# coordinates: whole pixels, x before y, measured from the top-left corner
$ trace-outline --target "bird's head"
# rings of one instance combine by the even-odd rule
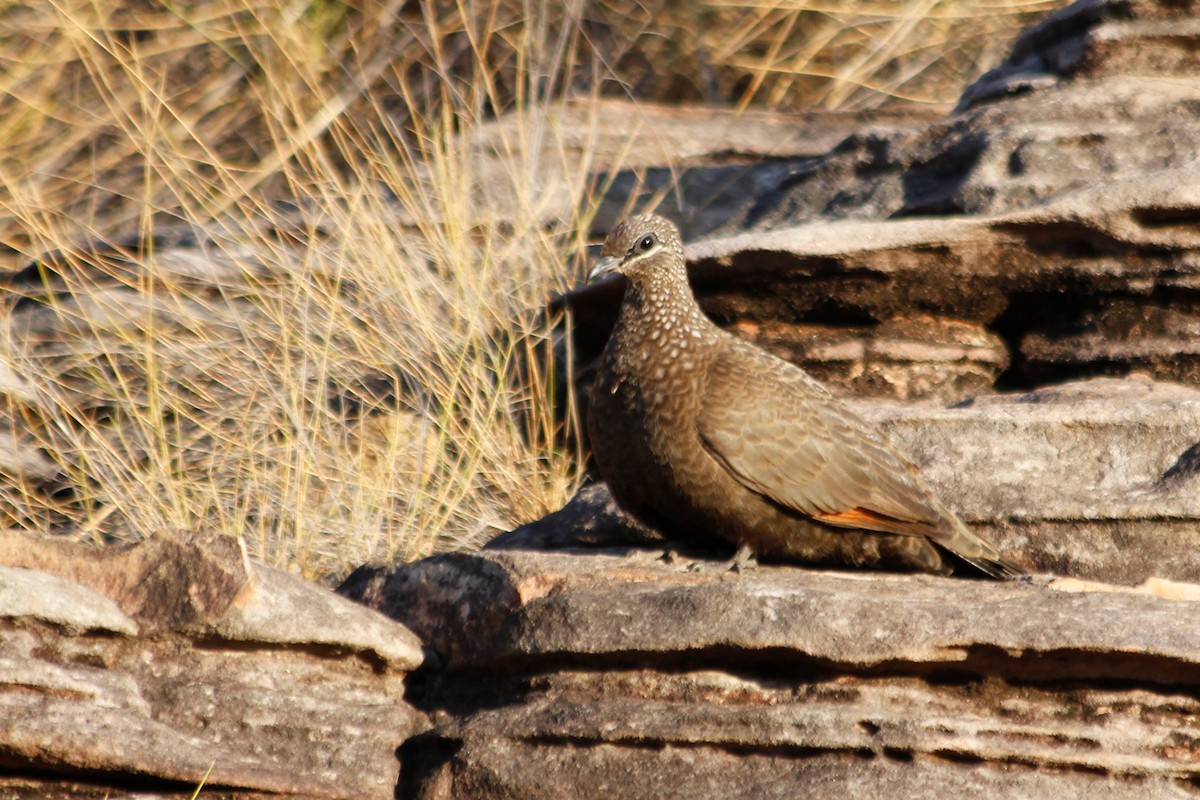
[[[685,267],[684,249],[679,231],[674,223],[658,215],[648,214],[630,217],[619,224],[609,235],[602,250],[600,258],[589,272],[588,278],[590,282],[609,274],[621,274],[634,281],[677,270],[683,276]]]

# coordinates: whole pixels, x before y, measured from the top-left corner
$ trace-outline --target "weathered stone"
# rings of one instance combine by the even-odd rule
[[[220,618],[250,586],[249,564],[237,540],[230,537],[180,534],[160,536],[139,545],[101,549],[54,539],[0,531],[0,563],[52,573],[87,586],[116,602],[124,611],[137,620],[143,633],[172,629],[191,623],[201,623]]]
[[[802,114],[790,114],[759,108],[736,109],[714,105],[668,105],[608,98],[549,109],[551,125],[561,132],[539,163],[547,163],[564,158],[589,159],[598,164],[620,163],[632,168],[692,164],[719,163],[734,157],[748,161],[822,155],[848,135],[867,124],[880,129],[907,129],[918,123],[934,122],[949,109],[929,104],[892,104],[885,108],[866,111],[816,109]],[[485,153],[501,154],[531,124],[530,115],[548,113],[540,108],[525,115],[506,115],[472,131],[471,135]],[[605,120],[602,126],[593,125],[595,119]]]
[[[1067,675],[1110,680],[1131,678],[1170,685],[1189,683],[1200,660],[1200,644],[1178,605],[1138,593],[1058,592],[1034,584],[995,593],[987,582],[964,580],[952,583],[901,575],[824,573],[788,567],[766,568],[762,574],[735,581],[711,575],[692,579],[651,578],[669,569],[638,558],[576,557],[542,554],[514,562],[526,604],[497,631],[492,649],[475,653],[474,662],[486,665],[511,659],[610,657],[630,652],[664,665],[689,652],[713,651],[716,666],[726,648],[742,654],[733,661],[762,659],[764,664],[836,664],[840,670],[868,670],[882,666],[936,664],[954,671],[1058,680]],[[605,590],[605,580],[613,580],[620,597]],[[575,583],[576,570],[597,570]],[[1110,652],[1110,659],[1095,659],[1096,652]],[[1053,664],[1038,655],[1056,653]]]
[[[408,672],[420,666],[423,660],[420,640],[410,632],[377,615],[363,615],[359,606],[315,589],[312,584],[297,577],[256,563],[253,567],[252,602],[237,602],[229,612],[206,624],[187,626],[187,631],[198,635],[215,636],[232,641],[247,641],[268,645],[291,646],[351,652],[369,660],[377,660],[393,670]]]
[[[592,483],[581,488],[563,508],[537,520],[496,536],[484,545],[485,549],[517,549],[550,550],[573,547],[620,546],[660,546],[666,543],[663,535],[647,527],[623,512],[615,502],[603,483]]]
[[[833,378],[842,388],[876,395],[956,401],[978,390],[985,379],[1022,383],[1143,369],[1156,377],[1200,384],[1195,319],[1195,296],[1200,284],[1200,241],[1185,209],[1200,211],[1200,163],[1189,170],[1174,170],[1068,192],[1036,209],[995,216],[923,220],[822,222],[696,243],[688,247],[692,283],[705,310],[716,319],[744,331],[794,330],[811,320],[846,333],[826,333],[814,326],[804,352],[792,353],[806,367]],[[616,312],[617,287],[596,285],[563,297],[573,313],[576,354],[585,362],[597,356]],[[923,326],[931,349],[894,352],[878,347],[863,367],[912,377],[882,381],[856,380],[846,335],[858,332],[864,350],[894,336],[895,320],[911,319],[915,308],[929,316]],[[962,350],[956,334],[973,325],[981,349]],[[1011,351],[1012,369],[1003,369],[1008,360],[986,329],[1000,333]],[[1105,344],[1094,345],[1099,307]]]
[[[20,797],[82,797],[89,796],[188,797],[203,780],[207,789],[247,797],[392,797],[399,766],[394,752],[409,735],[426,727],[425,717],[403,701],[405,675],[423,661],[420,643],[401,625],[293,577],[247,561],[233,539],[165,536],[132,547],[101,550],[9,533],[0,536],[0,564],[22,564],[0,567],[0,773],[0,795]]]
[[[118,606],[107,598],[74,582],[40,571],[16,567],[0,566],[0,615],[8,619],[28,619],[50,624],[75,633],[98,631],[135,636],[139,628],[136,623],[122,612]]]
[[[871,326],[850,326],[791,324],[774,319],[759,323],[748,319],[735,323],[735,331],[774,353],[797,364],[834,391],[845,394],[952,402],[975,393],[988,392],[1009,364],[1008,351],[1003,340],[982,325],[944,318],[920,317],[895,317]]]
[[[1022,35],[1006,62],[966,91],[956,112],[939,121],[902,128],[862,128],[820,157],[784,158],[757,163],[698,166],[672,175],[676,197],[661,210],[677,219],[690,242],[691,278],[703,306],[716,320],[745,330],[801,332],[805,345],[780,348],[846,391],[907,399],[958,400],[991,384],[1022,388],[1070,378],[1145,370],[1157,378],[1199,385],[1200,243],[1195,222],[1200,216],[1200,74],[1194,54],[1200,41],[1200,21],[1194,3],[1153,0],[1078,2]],[[879,340],[892,320],[925,315],[939,324],[968,324],[998,336],[1008,355],[944,362],[953,340],[932,339],[936,350],[893,357],[884,349],[856,375],[857,358],[846,339]],[[618,299],[611,289],[570,292],[562,301],[574,312],[575,353],[586,368],[610,328]],[[609,198],[614,207],[629,208],[629,191]],[[613,220],[600,216],[597,226],[606,233]]]
[[[1181,800],[1189,795],[1177,783],[1160,777],[1115,777],[1084,771],[1035,770],[1020,764],[1002,766],[961,764],[944,757],[909,758],[901,753],[846,752],[813,754],[805,750],[744,753],[722,747],[678,746],[641,747],[577,742],[571,746],[542,741],[483,740],[475,737],[462,744],[452,763],[445,764],[430,783],[418,785],[410,796],[422,800],[527,798],[531,800],[617,796],[631,800],[694,800],[701,797],[792,800],[799,792],[808,797],[935,798],[978,796],[1007,800],[1064,796],[1117,800]],[[526,768],[531,762],[542,766],[536,773]]]
[[[811,110],[799,114],[756,109],[739,109],[710,105],[659,105],[640,99],[628,101],[605,99],[503,116],[470,133],[476,156],[472,169],[481,194],[500,216],[506,213],[512,197],[511,147],[514,141],[529,141],[529,132],[546,125],[555,135],[544,138],[541,153],[526,154],[540,167],[533,190],[539,193],[539,207],[558,213],[576,202],[576,164],[595,164],[601,172],[620,164],[621,172],[596,175],[597,185],[612,184],[593,216],[595,227],[609,231],[628,211],[627,197],[632,193],[658,194],[667,207],[686,197],[708,197],[707,205],[695,208],[692,223],[706,230],[722,225],[728,205],[756,193],[760,181],[762,191],[771,191],[795,161],[802,163],[819,156],[866,124],[883,134],[936,120],[949,108],[926,104],[896,104],[875,111]],[[783,173],[763,169],[766,163],[784,164]],[[714,216],[700,221],[709,207]]]
[[[1195,2],[1132,2],[1128,0],[1085,0],[1051,14],[1021,34],[1003,63],[989,71],[964,92],[959,104],[960,109],[1050,85],[1064,78],[1093,80],[1135,74],[1188,78],[1195,73],[1194,42],[1200,35],[1200,26],[1188,15],[1195,12]]]
[[[454,660],[465,660],[478,650],[480,641],[494,634],[494,627],[519,604],[519,598],[509,590],[507,576],[500,570],[486,568],[467,572],[457,566],[458,558],[472,559],[468,555],[446,554],[440,557],[422,560],[420,569],[395,573],[384,567],[367,565],[356,569],[339,587],[339,593],[365,605],[382,611],[394,619],[403,620],[406,628],[415,632],[423,642],[438,641],[440,658]],[[482,597],[488,598],[486,608],[475,604]]]
[[[1033,206],[1074,188],[1195,165],[1200,142],[1200,91],[1194,54],[1200,31],[1195,3],[1158,0],[1083,0],[1049,16],[1020,36],[1007,60],[964,91],[956,112],[931,124],[895,129],[862,127],[817,161],[763,163],[745,177],[760,189],[742,197],[729,194],[722,233],[748,228],[767,230],[819,218],[872,218],[936,214],[994,214]],[[702,219],[716,218],[710,199],[699,194],[672,205],[687,217],[691,206],[703,209]],[[703,232],[694,226],[684,231],[695,237]]]
[[[964,519],[1004,550],[1037,570],[1122,583],[1136,583],[1155,576],[1200,582],[1200,492],[1194,475],[1169,482],[1164,478],[1200,440],[1200,390],[1136,378],[1102,379],[1042,389],[1026,394],[978,397],[965,406],[948,409],[885,407],[859,409],[885,426],[900,446],[912,455],[930,481]]]
[[[1199,774],[1192,720],[1200,709],[1192,695],[1200,681],[1200,634],[1189,620],[1194,602],[1170,597],[1200,598],[1200,586],[1149,584],[1138,591],[1066,580],[1008,583],[764,566],[742,575],[663,563],[652,555],[507,552],[436,559],[374,572],[375,586],[390,587],[385,611],[404,620],[416,603],[456,609],[440,628],[429,624],[427,644],[446,658],[439,680],[422,699],[456,714],[405,746],[406,797],[441,798],[580,796],[597,791],[628,797],[774,797],[782,780],[791,796],[841,791],[883,797],[952,797],[965,788],[991,796],[1022,797],[1088,792],[1111,797],[1180,797]],[[466,652],[456,642],[462,625],[470,626],[475,648]],[[442,575],[436,585],[418,578],[432,570]]]
[[[1064,320],[1070,325],[1067,329],[1034,328],[1018,344],[1024,371],[1032,381],[1041,376],[1057,376],[1098,371],[1139,370],[1163,379],[1197,383],[1200,375],[1200,313],[1182,308],[1150,306],[1132,299],[1114,298],[1093,311],[1084,311],[1075,320]]]

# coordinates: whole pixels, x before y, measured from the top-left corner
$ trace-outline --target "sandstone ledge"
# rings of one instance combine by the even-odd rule
[[[427,798],[582,797],[602,786],[622,797],[744,797],[861,795],[950,797],[968,788],[998,797],[1050,796],[1175,797],[1200,777],[1193,717],[1200,712],[1200,630],[1193,623],[1200,587],[1154,583],[1137,591],[1064,579],[1018,583],[767,567],[737,576],[706,562],[664,564],[656,551],[490,552],[476,556],[444,556],[401,567],[359,571],[341,590],[409,623],[445,661],[436,686],[429,686],[421,702],[441,712],[442,725],[405,745],[406,796]],[[461,647],[462,629],[471,629],[473,648]]]

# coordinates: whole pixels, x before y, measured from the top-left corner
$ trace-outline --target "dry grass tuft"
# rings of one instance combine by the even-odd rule
[[[578,483],[577,420],[555,416],[566,381],[549,353],[558,321],[543,316],[544,301],[576,279],[593,203],[591,175],[599,168],[564,143],[553,109],[610,95],[784,106],[868,107],[894,96],[921,95],[945,103],[989,51],[961,31],[993,43],[1046,5],[986,7],[961,0],[906,0],[894,3],[661,3],[486,0],[476,3],[204,0],[166,6],[146,0],[60,0],[9,7],[0,56],[0,255],[11,272],[0,373],[7,414],[0,415],[0,511],[4,523],[102,541],[139,538],[166,527],[215,527],[243,537],[259,557],[315,575],[333,575],[370,558],[411,558],[462,545],[560,506]],[[521,122],[473,135],[501,113]]]

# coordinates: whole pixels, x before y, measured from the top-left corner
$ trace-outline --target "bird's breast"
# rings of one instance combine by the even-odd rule
[[[604,354],[595,394],[612,397],[630,412],[674,418],[689,412],[698,412],[700,394],[710,361],[700,346],[700,338],[684,327],[676,330],[652,327],[644,331],[626,329],[615,334]]]

